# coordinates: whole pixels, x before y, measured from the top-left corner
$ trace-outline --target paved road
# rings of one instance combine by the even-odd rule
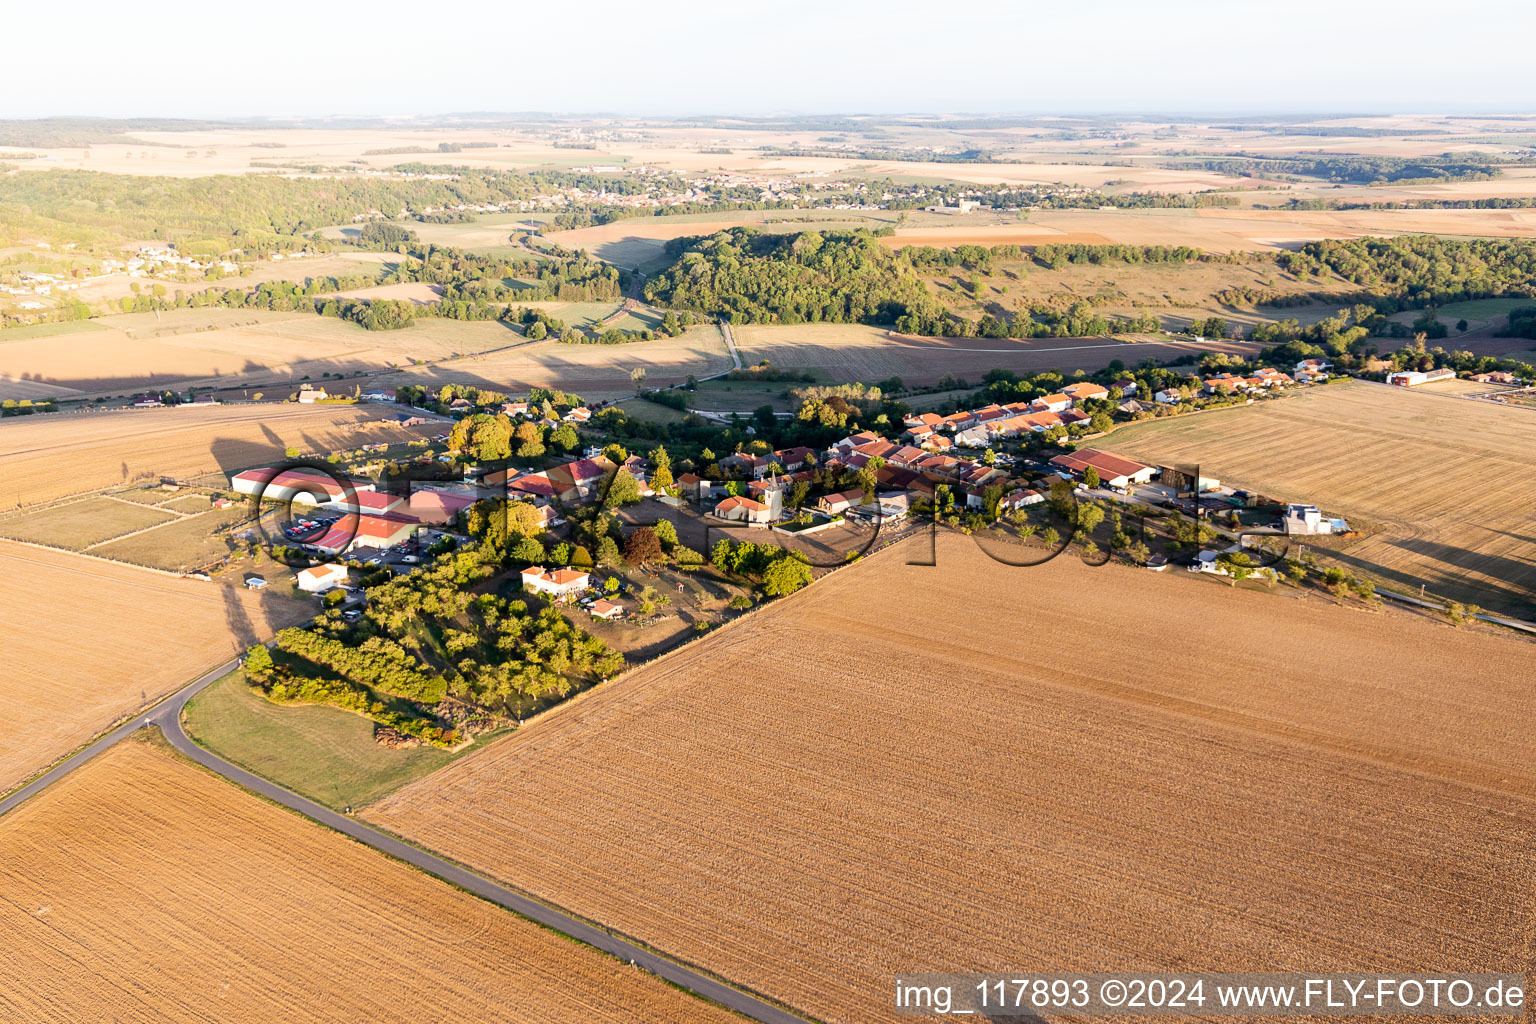
[[[762,1024],[806,1024],[805,1019],[660,956],[386,834],[355,819],[342,815],[244,770],[194,743],[182,728],[181,715],[190,698],[239,665],[231,660],[110,732],[0,802],[0,816],[144,726],[157,725],[174,748],[191,759],[231,781],[364,844],[565,935],[646,970],[678,986],[719,1003]]]

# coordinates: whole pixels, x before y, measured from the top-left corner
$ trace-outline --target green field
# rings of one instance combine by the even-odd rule
[[[90,332],[106,329],[105,325],[95,320],[81,320],[56,323],[45,323],[6,328],[0,331],[0,342],[13,341]]]
[[[660,424],[680,423],[686,418],[683,412],[639,398],[620,401],[615,405],[633,419],[642,422]]]
[[[240,766],[333,809],[360,808],[490,741],[488,736],[459,754],[428,746],[402,750],[391,749],[373,741],[373,723],[359,715],[324,706],[285,707],[273,704],[248,686],[238,670],[212,684],[186,705],[185,722],[189,735],[200,744]]]
[[[755,382],[719,378],[698,383],[696,391],[689,398],[689,408],[707,411],[751,413],[763,405],[771,405],[777,411],[790,411],[789,402],[781,396],[787,389],[801,385],[785,382]]]
[[[101,497],[91,497],[0,519],[0,534],[11,538],[74,550],[79,550],[113,537],[174,520],[173,513],[143,505]]]
[[[1455,337],[1455,324],[1462,319],[1467,319],[1469,330],[1477,330],[1489,326],[1492,321],[1505,316],[1512,310],[1519,307],[1536,305],[1536,300],[1521,298],[1488,298],[1447,304],[1436,309],[1436,317],[1450,328]],[[1394,321],[1410,324],[1422,314],[1418,309],[1394,314],[1390,319]]]

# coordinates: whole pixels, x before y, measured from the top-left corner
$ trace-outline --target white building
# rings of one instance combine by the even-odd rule
[[[1348,527],[1344,519],[1323,517],[1317,506],[1301,504],[1290,504],[1281,523],[1285,533],[1295,535],[1327,535],[1345,532]]]
[[[590,574],[569,569],[546,570],[540,566],[531,566],[522,570],[521,576],[523,587],[534,592],[558,597],[576,593],[588,588],[590,584]]]
[[[303,569],[296,574],[297,584],[300,590],[309,593],[323,593],[346,583],[349,575],[346,567],[338,563],[328,563],[322,565]]]

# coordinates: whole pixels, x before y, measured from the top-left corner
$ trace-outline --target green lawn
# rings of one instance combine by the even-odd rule
[[[617,407],[634,419],[643,422],[661,424],[681,423],[686,417],[683,412],[652,402],[636,398],[617,403]]]
[[[186,731],[201,745],[248,770],[338,811],[350,806],[355,811],[489,741],[488,736],[458,754],[428,746],[395,751],[373,741],[373,722],[355,714],[324,706],[287,707],[273,704],[248,686],[239,670],[210,685],[187,705],[185,716]]]
[[[7,328],[0,332],[0,342],[22,340],[34,338],[59,336],[105,330],[107,326],[95,320],[82,320],[39,324]]]
[[[689,408],[707,411],[751,413],[763,405],[771,405],[777,411],[790,411],[788,402],[780,396],[788,389],[807,386],[801,383],[783,382],[762,382],[720,379],[699,382],[688,400]]]

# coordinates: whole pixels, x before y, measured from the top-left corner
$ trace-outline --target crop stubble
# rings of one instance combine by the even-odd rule
[[[875,558],[566,707],[513,736],[399,791],[366,811],[368,818],[478,868],[833,1022],[888,1020],[891,977],[915,970],[1211,969],[1326,970],[1526,970],[1531,960],[1536,759],[1522,735],[1536,704],[1525,679],[1531,648],[1503,637],[1466,634],[1401,612],[1379,615],[1124,568],[1092,570],[1065,558],[1030,571],[1001,568],[959,538],[943,538],[936,569],[901,564],[916,544]]]

